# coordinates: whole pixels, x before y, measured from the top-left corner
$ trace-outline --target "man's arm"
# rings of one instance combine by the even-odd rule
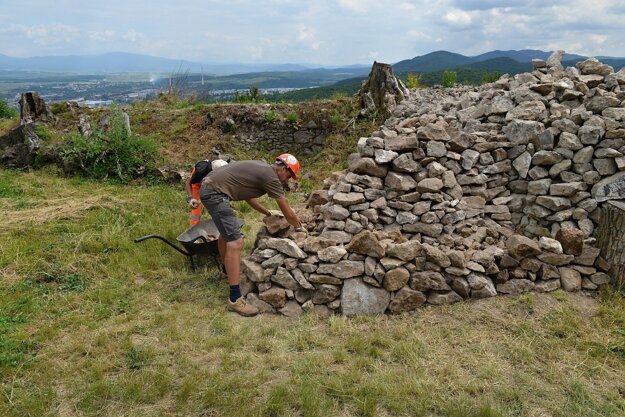
[[[262,214],[266,216],[270,215],[270,211],[259,203],[256,198],[253,198],[245,200],[251,207]]]
[[[290,224],[296,229],[301,229],[302,227],[301,223],[296,215],[289,205],[286,198],[280,198],[275,200],[276,201],[281,211],[284,215],[289,224]]]
[[[192,176],[189,176],[185,181],[185,190],[186,192],[188,197],[192,197],[193,196],[192,191],[191,180]]]

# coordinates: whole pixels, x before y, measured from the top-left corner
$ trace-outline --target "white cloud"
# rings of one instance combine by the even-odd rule
[[[472,23],[473,19],[471,13],[461,10],[457,9],[453,9],[448,12],[444,15],[443,20],[453,26],[458,27],[464,27],[468,26]]]
[[[591,40],[597,44],[603,44],[608,38],[609,37],[605,35],[595,34],[591,34],[589,37]]]
[[[106,41],[114,39],[116,35],[115,31],[111,30],[106,30],[102,31],[93,31],[89,33],[89,39],[96,41]]]
[[[410,38],[421,39],[429,40],[432,38],[428,35],[420,31],[414,30],[410,30],[406,33]]]
[[[145,35],[137,31],[133,28],[131,28],[121,37],[124,39],[134,43],[144,39]]]
[[[302,24],[297,26],[298,34],[298,39],[308,44],[311,48],[315,50],[319,49],[321,43],[316,37],[316,32],[315,30],[304,25]]]
[[[245,48],[245,49],[249,57],[254,60],[258,60],[262,58],[263,58],[263,49],[262,47],[254,46],[249,46]]]
[[[206,38],[211,39],[217,39],[230,41],[239,40],[242,38],[239,36],[229,35],[221,33],[209,32],[203,32],[203,34]]]
[[[60,44],[69,43],[80,36],[80,30],[74,27],[58,23],[51,23],[53,24],[28,26],[19,24],[11,24],[1,32],[16,34],[23,36],[30,40],[32,40],[34,44],[45,47]]]
[[[370,5],[370,1],[366,0],[339,0],[339,4],[343,7],[350,10],[360,13],[364,13],[368,10]]]

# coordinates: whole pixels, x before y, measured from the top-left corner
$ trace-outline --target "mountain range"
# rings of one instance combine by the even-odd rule
[[[394,71],[399,74],[411,72],[420,73],[426,73],[452,69],[468,68],[473,69],[479,69],[504,73],[517,73],[527,71],[531,71],[532,67],[531,63],[532,59],[547,59],[551,53],[539,50],[524,49],[526,50],[509,50],[505,51],[497,50],[474,56],[467,56],[446,51],[437,51],[398,62],[393,65]],[[616,71],[625,65],[625,58],[603,56],[599,59],[604,63],[613,66]],[[578,62],[589,58],[581,55],[565,54],[562,61],[563,66],[573,66]]]
[[[167,73],[186,72],[199,73],[203,71],[207,74],[221,75],[260,72],[306,71],[320,66],[297,64],[256,64],[234,63],[203,63],[138,54],[121,52],[112,52],[103,54],[89,55],[41,56],[18,58],[0,54],[0,70],[42,71],[59,72],[92,73],[115,73],[132,72],[155,73]],[[364,65],[351,65],[342,67],[350,71],[369,67]],[[340,67],[327,67],[332,70]]]
[[[335,74],[344,72],[347,79],[367,72],[369,65],[352,65],[340,67],[325,67],[307,64],[255,64],[233,63],[203,63],[122,52],[113,52],[96,55],[43,56],[23,58],[17,58],[0,54],[0,70],[65,72],[102,74],[107,73],[140,72],[149,73],[170,73],[183,72],[212,74],[216,75],[237,74],[256,72],[305,72],[313,70],[326,69]],[[522,50],[494,50],[473,57],[446,51],[436,51],[392,64],[396,73],[418,72],[425,73],[458,68],[470,68],[501,72],[515,73],[531,70],[531,60],[535,58],[546,59],[552,53],[539,50],[526,49]],[[613,66],[617,70],[625,65],[625,58],[602,56],[601,61]],[[587,58],[581,55],[565,54],[562,65],[572,65]]]

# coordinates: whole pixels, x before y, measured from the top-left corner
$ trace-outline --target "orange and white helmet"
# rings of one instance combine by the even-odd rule
[[[284,164],[289,170],[293,179],[297,179],[297,174],[300,168],[300,164],[298,160],[293,155],[286,153],[279,155],[275,160]]]

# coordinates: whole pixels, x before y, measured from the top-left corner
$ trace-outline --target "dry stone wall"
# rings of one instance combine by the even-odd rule
[[[248,126],[247,129],[237,133],[234,138],[237,142],[249,148],[257,149],[262,146],[269,151],[274,152],[282,152],[286,149],[298,154],[312,154],[321,150],[325,143],[327,132],[315,122],[311,120],[302,126],[270,125]]]
[[[425,304],[437,305],[504,294],[516,295],[528,291],[593,291],[609,282],[609,260],[601,259],[593,236],[605,201],[625,198],[625,68],[617,72],[593,58],[580,63],[573,69],[560,66],[561,50],[546,61],[533,60],[535,70],[480,87],[435,88],[410,91],[410,97],[399,104],[380,130],[358,141],[357,152],[350,156],[348,170],[328,178],[325,189],[314,192],[308,203],[312,213],[308,234],[296,233],[275,219],[259,234],[252,255],[243,261],[242,279],[249,302],[264,311],[296,316],[308,307],[323,313],[361,314],[396,313],[413,310]]]

